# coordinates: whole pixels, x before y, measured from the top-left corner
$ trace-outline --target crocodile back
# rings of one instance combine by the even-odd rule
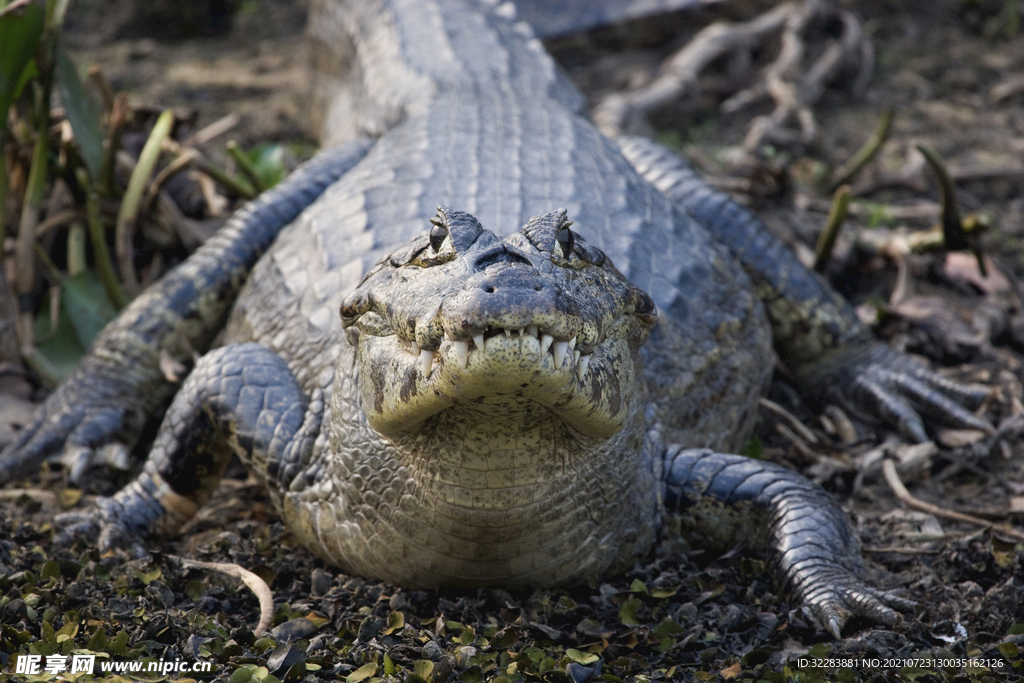
[[[311,24],[322,45],[334,34],[333,49],[348,68],[339,72],[327,122],[335,121],[334,141],[367,134],[379,138],[367,156],[283,233],[255,270],[236,307],[225,339],[232,341],[259,340],[287,359],[302,382],[329,386],[336,358],[346,353],[338,317],[339,303],[378,259],[427,229],[439,203],[474,214],[486,228],[501,236],[517,231],[531,217],[565,206],[577,232],[606,253],[625,276],[651,295],[663,317],[644,351],[655,416],[669,439],[721,448],[735,447],[753,414],[753,403],[771,367],[770,335],[744,273],[693,219],[674,211],[667,199],[638,175],[610,141],[577,113],[581,97],[556,66],[526,24],[516,21],[505,3],[496,7],[469,1],[394,0],[387,2],[320,0]],[[337,112],[349,113],[344,127]]]

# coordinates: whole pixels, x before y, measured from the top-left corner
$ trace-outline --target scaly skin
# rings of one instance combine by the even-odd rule
[[[825,493],[794,473],[686,446],[734,450],[746,439],[773,362],[772,342],[813,393],[831,376],[847,377],[855,401],[906,427],[917,406],[956,424],[978,423],[952,400],[974,398],[870,339],[842,301],[786,254],[753,217],[697,180],[661,148],[623,145],[626,156],[579,115],[582,98],[505,5],[489,9],[466,0],[321,0],[311,21],[319,62],[349,67],[321,85],[329,150],[260,204],[295,209],[265,220],[251,207],[168,281],[115,321],[70,382],[52,396],[27,434],[0,457],[0,480],[9,479],[63,448],[81,463],[95,447],[136,438],[141,416],[174,391],[157,383],[160,350],[188,347],[204,351],[253,261],[252,271],[230,309],[221,347],[202,357],[173,401],[140,479],[95,509],[66,518],[67,535],[99,533],[101,545],[129,545],[142,552],[146,535],[173,533],[211,494],[229,453],[238,453],[267,485],[286,524],[307,547],[346,570],[413,586],[546,585],[581,581],[621,570],[698,518],[709,540],[733,538],[757,521],[779,582],[835,635],[850,613],[892,624],[903,601],[860,582],[857,540],[843,513]]]

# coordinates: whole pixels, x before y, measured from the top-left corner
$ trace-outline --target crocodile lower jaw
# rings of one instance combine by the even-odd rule
[[[580,433],[592,437],[608,437],[620,431],[642,389],[642,367],[628,339],[611,338],[591,347],[584,355],[574,339],[557,341],[536,326],[528,325],[521,330],[490,329],[463,340],[447,338],[434,350],[420,348],[393,335],[382,337],[360,335],[358,353],[363,404],[370,426],[385,436],[400,437],[416,430],[422,422],[440,411],[492,397],[506,397],[537,403],[547,408]]]

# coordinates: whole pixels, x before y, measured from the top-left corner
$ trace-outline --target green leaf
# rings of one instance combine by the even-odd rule
[[[366,679],[376,674],[379,665],[375,662],[371,662],[360,667],[346,677],[347,683],[357,683]]]
[[[632,627],[641,625],[637,615],[642,606],[642,602],[637,598],[631,597],[622,604],[619,613],[619,617],[620,621],[623,625]]]
[[[388,614],[387,619],[387,627],[383,634],[389,635],[398,630],[401,630],[405,625],[404,614],[399,611],[393,611]]]
[[[49,560],[43,564],[40,570],[40,577],[42,580],[55,579],[60,579],[60,566],[58,562],[54,560]]]
[[[1001,654],[1002,654],[1009,659],[1016,660],[1019,656],[1019,650],[1016,644],[1011,642],[1004,642],[997,646]]]
[[[651,631],[656,636],[661,637],[680,634],[685,632],[684,628],[670,619],[665,620]]]
[[[73,131],[82,157],[93,179],[100,178],[104,155],[104,137],[98,107],[93,99],[83,86],[75,65],[65,52],[61,51],[57,56],[56,73],[60,96]]]
[[[239,667],[229,676],[229,683],[247,683],[252,677],[252,671],[245,667]]]
[[[88,640],[87,644],[88,650],[99,651],[106,650],[108,641],[106,632],[101,624]]]
[[[567,648],[565,653],[571,660],[584,665],[589,665],[599,660],[599,656],[595,654],[582,652],[573,648]]]
[[[425,680],[428,680],[434,668],[433,662],[429,660],[416,660],[413,664],[414,670],[416,674]]]
[[[116,312],[108,298],[104,286],[93,271],[87,270],[73,277],[67,278],[63,283],[64,290],[63,295],[65,307],[72,323],[76,334],[83,347],[87,347],[108,322],[115,317]]]
[[[162,570],[158,567],[154,567],[149,571],[138,571],[135,575],[142,583],[147,585],[151,582],[160,579],[162,575]]]
[[[246,153],[250,161],[252,169],[261,181],[264,187],[268,188],[272,187],[282,180],[288,172],[285,163],[285,150],[281,145],[273,144],[261,144]]]
[[[46,383],[56,385],[70,375],[77,365],[86,348],[79,340],[66,306],[60,306],[56,329],[51,331],[51,300],[48,298],[35,318],[34,323],[35,338],[39,340],[27,360],[35,371],[43,378]]]
[[[6,130],[8,109],[19,94],[26,81],[24,75],[37,49],[43,31],[44,21],[44,11],[42,7],[33,3],[13,11],[0,12],[0,131]]]

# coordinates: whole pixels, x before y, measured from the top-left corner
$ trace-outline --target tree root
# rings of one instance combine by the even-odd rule
[[[732,113],[769,97],[774,103],[773,111],[752,121],[743,144],[750,151],[766,144],[810,144],[817,138],[817,128],[811,108],[820,98],[829,84],[853,68],[857,74],[852,84],[855,93],[863,90],[873,68],[873,47],[855,16],[823,0],[803,0],[784,3],[749,21],[740,23],[718,22],[703,29],[688,44],[665,61],[658,75],[648,84],[630,92],[610,95],[595,108],[593,119],[600,130],[609,136],[642,133],[647,126],[644,118],[650,111],[685,97],[691,97],[699,90],[699,76],[715,60],[726,56],[749,72],[751,50],[780,33],[781,47],[775,60],[761,71],[752,85],[732,96],[722,104],[722,111]],[[824,25],[838,26],[838,37],[827,37],[823,47],[811,49],[811,30]]]

